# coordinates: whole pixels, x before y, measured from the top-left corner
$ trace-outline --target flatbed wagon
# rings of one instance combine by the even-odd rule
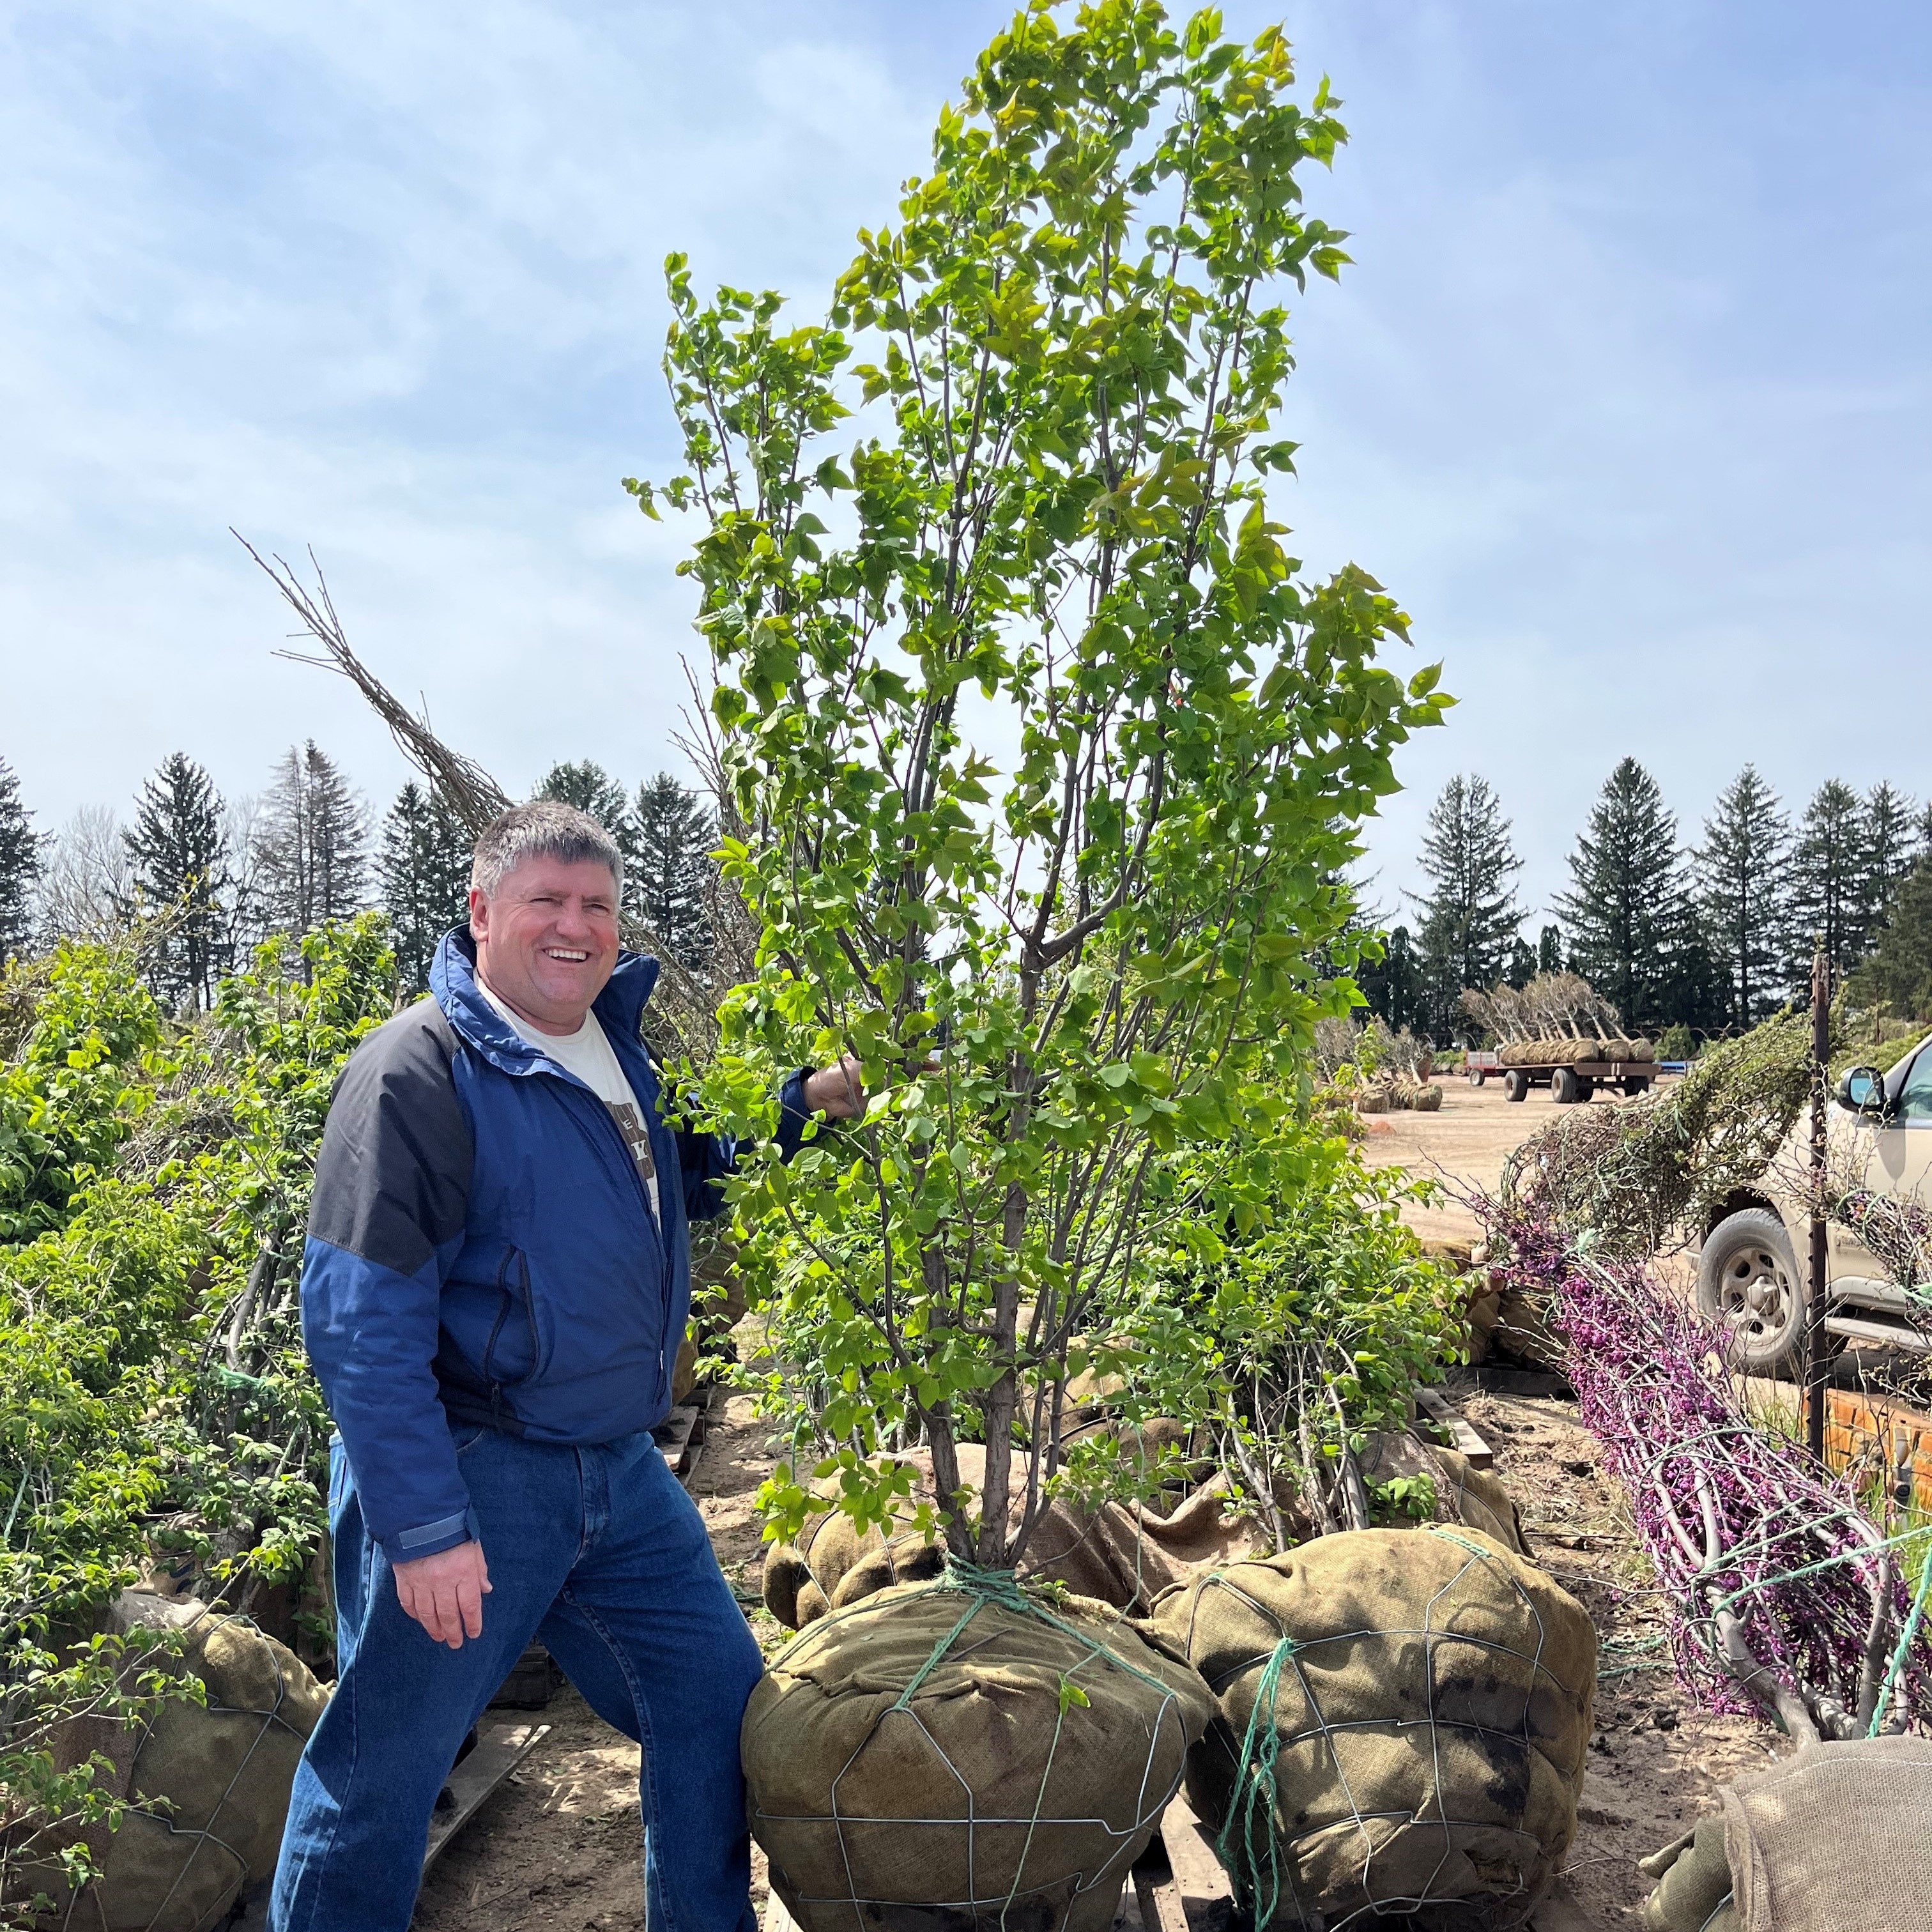
[[[1501,1081],[1508,1101],[1522,1102],[1532,1087],[1548,1086],[1557,1105],[1588,1102],[1599,1087],[1617,1089],[1627,1096],[1647,1091],[1659,1071],[1655,1061],[1606,1059],[1505,1066],[1496,1051],[1473,1051],[1466,1055],[1466,1077],[1470,1084],[1481,1086],[1491,1078]]]

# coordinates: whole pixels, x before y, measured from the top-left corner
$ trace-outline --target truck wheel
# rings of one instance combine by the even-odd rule
[[[1486,1076],[1483,1070],[1470,1070],[1466,1075],[1468,1083],[1472,1086],[1480,1088],[1484,1084]]]
[[[1552,1071],[1550,1082],[1553,1102],[1558,1106],[1575,1103],[1581,1096],[1580,1078],[1571,1067],[1559,1066]]]
[[[1623,1091],[1628,1096],[1634,1096],[1640,1095],[1647,1091],[1651,1084],[1649,1078],[1635,1076],[1625,1077],[1623,1084]]]
[[[1510,1069],[1502,1076],[1506,1099],[1510,1102],[1520,1102],[1526,1099],[1529,1083],[1527,1075],[1519,1069]]]
[[[1751,1208],[1734,1213],[1720,1222],[1702,1245],[1695,1294],[1700,1313],[1725,1330],[1733,1367],[1748,1374],[1777,1376],[1800,1372],[1804,1348],[1805,1300],[1800,1275],[1786,1229],[1776,1214]]]
[[[1580,1102],[1587,1102],[1593,1097],[1596,1086],[1596,1082],[1591,1077],[1579,1076],[1578,1079],[1578,1099]]]

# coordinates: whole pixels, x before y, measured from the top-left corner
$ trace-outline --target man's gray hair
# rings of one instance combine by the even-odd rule
[[[474,845],[470,885],[488,898],[494,898],[504,877],[529,858],[542,857],[568,864],[593,860],[608,868],[620,895],[624,880],[622,853],[613,837],[598,821],[580,809],[556,800],[541,799],[512,807],[502,814],[486,828]]]

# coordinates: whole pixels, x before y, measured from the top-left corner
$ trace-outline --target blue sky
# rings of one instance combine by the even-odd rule
[[[314,734],[382,802],[405,769],[345,686],[273,656],[286,626],[226,526],[290,556],[314,545],[354,642],[399,692],[426,696],[436,727],[516,787],[559,757],[591,756],[633,778],[669,762],[690,633],[676,535],[639,518],[617,480],[674,468],[660,377],[662,256],[685,248],[698,274],[816,298],[924,155],[934,112],[1008,8],[980,3],[556,6],[494,0],[305,8],[20,0],[0,23],[0,741],[44,826],[88,802],[120,806],[169,750],[200,757],[231,796],[260,788],[279,748]],[[1384,903],[1412,885],[1420,815],[1448,773],[1482,771],[1514,814],[1532,908],[1562,888],[1564,854],[1610,766],[1628,752],[1654,770],[1689,832],[1747,758],[1791,800],[1830,775],[1932,792],[1924,585],[1932,574],[1932,15],[1922,5],[1324,0],[1286,16],[1305,75],[1332,74],[1354,139],[1310,204],[1352,233],[1357,267],[1297,305],[1300,362],[1285,428],[1305,446],[1280,506],[1311,568],[1359,560],[1399,595],[1462,704],[1400,767],[1409,787],[1372,833]],[[1240,5],[1229,20],[1252,29],[1278,10]]]

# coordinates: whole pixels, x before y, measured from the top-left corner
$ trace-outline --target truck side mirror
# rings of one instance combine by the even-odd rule
[[[1839,1103],[1850,1111],[1868,1116],[1883,1116],[1887,1106],[1882,1075],[1876,1068],[1860,1066],[1849,1071],[1838,1084],[1837,1096]]]

